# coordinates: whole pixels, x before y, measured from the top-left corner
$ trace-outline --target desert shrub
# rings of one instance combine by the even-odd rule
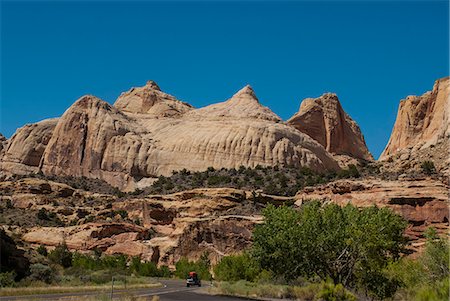
[[[3,287],[11,287],[15,285],[15,281],[16,273],[13,271],[8,272],[0,273],[0,288]]]
[[[231,281],[246,280],[251,281],[255,280],[259,273],[259,269],[255,261],[248,252],[240,255],[232,255],[223,257],[219,263],[214,267],[214,275],[217,280],[226,281]]]
[[[6,199],[6,204],[5,204],[7,209],[12,209],[14,208],[14,204],[13,206],[11,199]]]
[[[253,235],[254,240],[253,255],[262,269],[266,269],[287,279],[306,278],[316,276],[325,281],[330,278],[334,284],[341,283],[345,286],[360,287],[379,297],[387,297],[378,295],[387,293],[386,283],[393,285],[383,273],[384,269],[390,261],[396,261],[404,249],[406,242],[403,232],[406,227],[406,222],[399,216],[393,213],[390,209],[374,207],[359,209],[351,205],[343,207],[333,204],[323,206],[318,202],[311,202],[302,206],[299,211],[286,207],[280,207],[268,206],[264,211],[265,222],[255,228]]]
[[[49,220],[48,213],[47,209],[43,208],[41,208],[38,212],[37,214],[37,218],[40,220]]]
[[[430,175],[436,172],[435,167],[435,166],[433,161],[430,161],[428,160],[423,162],[422,161],[421,166],[422,170],[425,174]]]
[[[43,245],[40,245],[36,250],[39,254],[46,257],[48,254],[47,248]]]
[[[359,178],[360,176],[360,174],[358,168],[353,164],[349,164],[346,169],[343,169],[338,172],[338,177],[341,178]]]
[[[122,219],[124,219],[128,218],[128,212],[124,210],[119,210],[114,212],[116,213],[114,214],[118,214],[120,215]]]
[[[64,267],[65,268],[72,266],[72,254],[68,248],[67,247],[66,243],[64,242],[58,246],[48,254],[48,258],[54,263],[58,264]]]
[[[32,280],[42,281],[46,283],[50,283],[54,280],[55,274],[51,267],[38,263],[36,264],[32,264],[30,267],[30,274],[29,279]]]

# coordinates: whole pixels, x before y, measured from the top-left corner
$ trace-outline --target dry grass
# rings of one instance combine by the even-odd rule
[[[27,295],[50,294],[65,293],[86,292],[90,292],[97,291],[106,293],[110,291],[111,287],[111,284],[104,284],[106,285],[86,286],[53,286],[31,287],[5,288],[0,289],[0,296],[8,296]],[[149,283],[145,284],[131,284],[127,285],[126,289],[151,288],[159,287],[162,285],[159,283]],[[126,288],[122,285],[116,286],[115,284],[114,290],[122,290]],[[77,301],[78,300],[85,300],[78,297]],[[95,300],[102,300],[100,299],[92,299]]]

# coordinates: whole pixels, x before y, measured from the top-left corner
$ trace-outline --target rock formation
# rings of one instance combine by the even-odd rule
[[[188,104],[180,101],[174,97],[161,91],[158,85],[153,81],[148,81],[144,87],[133,88],[129,91],[121,94],[114,104],[115,107],[121,111],[125,112],[147,114],[157,117],[174,117],[182,114],[194,108]]]
[[[325,147],[328,152],[337,155],[343,155],[372,162],[373,158],[368,149],[359,127],[343,109],[336,94],[328,93],[318,98],[307,98],[302,101],[299,112],[298,112],[286,122],[302,132],[307,134]]]
[[[11,137],[6,145],[2,159],[1,168],[4,171],[8,171],[12,173],[23,174],[34,172],[38,172],[42,156],[49,142],[58,119],[49,119],[33,124],[25,125],[25,126],[17,130],[15,134]]]
[[[195,110],[190,106],[161,91],[154,82],[149,82],[146,86],[132,89],[128,92],[121,95],[113,106],[93,96],[84,96],[74,103],[58,121],[53,120],[51,126],[46,127],[45,135],[41,139],[27,138],[31,129],[44,131],[42,124],[33,125],[19,131],[9,142],[7,155],[2,158],[3,170],[12,171],[11,164],[22,164],[17,170],[35,171],[39,170],[48,175],[59,175],[82,176],[102,179],[119,188],[129,190],[146,186],[159,175],[170,175],[172,171],[185,168],[189,170],[204,170],[210,166],[217,168],[237,168],[242,165],[252,167],[257,165],[270,166],[306,166],[319,171],[339,168],[336,162],[321,145],[308,136],[281,122],[280,118],[268,109],[260,104],[253,91],[248,85],[227,101]],[[19,152],[14,150],[20,146]]]
[[[396,121],[389,141],[386,147],[378,160],[386,160],[396,154],[401,153],[409,153],[435,146],[442,143],[448,145],[448,141],[450,136],[449,117],[450,111],[450,103],[449,92],[450,78],[446,77],[436,81],[432,90],[420,96],[409,96],[400,102],[399,108]]]
[[[24,240],[26,249],[46,245],[50,249],[65,241],[70,249],[85,252],[100,249],[107,254],[124,254],[130,256],[140,256],[144,259],[171,266],[182,257],[199,258],[205,251],[209,252],[211,261],[215,263],[224,255],[237,253],[251,245],[252,239],[251,233],[254,226],[262,221],[258,207],[253,204],[253,197],[251,192],[228,188],[210,188],[196,189],[168,195],[157,195],[140,198],[120,200],[110,195],[103,195],[75,189],[64,184],[37,178],[25,178],[20,180],[0,182],[0,204],[9,200],[10,206],[3,209],[2,220],[5,224],[0,225],[0,232],[3,227]],[[61,221],[59,226],[49,226],[37,217],[37,212],[43,209],[53,213]],[[118,212],[127,212],[124,218]],[[266,201],[271,202],[270,196],[266,196]]]

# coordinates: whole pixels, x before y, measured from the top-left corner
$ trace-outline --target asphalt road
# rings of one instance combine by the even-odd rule
[[[244,299],[238,298],[219,296],[213,296],[201,293],[198,292],[198,287],[193,287],[187,288],[184,281],[180,280],[160,280],[164,287],[154,288],[128,290],[128,293],[132,293],[135,297],[145,297],[150,301],[154,295],[158,295],[161,301],[220,301],[241,301]],[[24,300],[28,301],[32,300],[41,301],[46,300],[50,301],[59,300],[76,300],[76,297],[84,297],[89,296],[104,295],[106,292],[79,292],[77,293],[69,293],[47,294],[24,296],[14,296],[0,297],[0,301],[15,301]],[[124,292],[123,290],[115,290],[114,299],[119,299]]]

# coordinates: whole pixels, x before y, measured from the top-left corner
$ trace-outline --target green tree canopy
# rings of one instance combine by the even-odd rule
[[[343,207],[334,204],[324,205],[315,201],[304,205],[298,210],[286,207],[280,207],[268,206],[264,211],[265,222],[257,226],[254,232],[254,241],[253,254],[262,269],[266,269],[289,280],[301,277],[312,277],[317,276],[324,280],[331,278],[335,284],[340,283],[346,286],[362,286],[372,291],[377,295],[389,295],[392,290],[392,285],[382,272],[390,260],[398,259],[406,244],[406,240],[403,234],[407,224],[401,217],[393,213],[390,209],[373,207],[361,209],[351,205]]]

